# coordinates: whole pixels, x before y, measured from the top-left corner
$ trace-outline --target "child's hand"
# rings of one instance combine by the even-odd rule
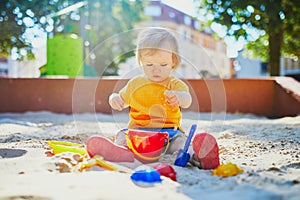
[[[179,106],[183,108],[187,108],[191,105],[192,99],[191,94],[185,91],[167,90],[164,92],[166,101],[168,104],[169,105],[175,107]]]
[[[165,99],[168,105],[173,106],[171,107],[176,107],[180,105],[179,99],[176,93],[177,93],[177,91],[171,90],[166,90],[164,93],[166,98]]]
[[[121,111],[124,107],[124,102],[120,95],[116,93],[114,93],[110,95],[109,99],[109,103],[112,108],[116,110]]]

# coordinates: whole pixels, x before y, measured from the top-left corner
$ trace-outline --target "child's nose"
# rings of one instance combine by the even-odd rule
[[[153,65],[153,69],[156,70],[160,70],[160,66],[158,65]]]

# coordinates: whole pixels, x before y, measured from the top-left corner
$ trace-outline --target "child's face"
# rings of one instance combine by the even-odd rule
[[[169,52],[161,50],[158,50],[154,52],[154,53],[145,51],[141,53],[141,59],[142,67],[146,77],[151,81],[156,82],[161,82],[165,80],[169,77],[171,72],[172,72],[174,65],[173,59],[172,52]]]

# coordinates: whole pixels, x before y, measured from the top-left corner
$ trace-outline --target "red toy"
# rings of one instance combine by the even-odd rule
[[[174,181],[178,180],[176,178],[176,172],[173,168],[173,167],[167,164],[161,163],[162,164],[158,164],[154,166],[154,169],[158,171],[160,174],[161,175],[169,178]]]

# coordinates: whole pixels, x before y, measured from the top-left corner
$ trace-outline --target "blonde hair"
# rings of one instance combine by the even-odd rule
[[[178,50],[178,45],[175,36],[165,29],[161,28],[146,28],[141,31],[138,36],[137,41],[137,50],[136,54],[137,58],[137,62],[141,65],[141,53],[146,51],[146,52],[150,54],[154,54],[157,50],[162,50],[170,52],[172,52],[172,56],[174,64],[174,69],[176,69],[180,63],[181,61]]]

